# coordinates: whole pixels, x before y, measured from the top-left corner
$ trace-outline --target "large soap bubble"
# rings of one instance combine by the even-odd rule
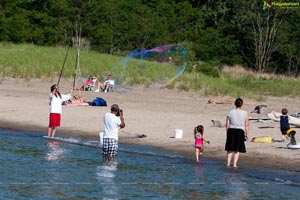
[[[176,78],[182,74],[186,67],[186,50],[184,46],[180,44],[173,45],[168,45],[156,47],[149,50],[141,48],[136,49],[132,51],[123,59],[112,68],[108,73],[113,74],[117,86],[143,85],[150,86],[154,85],[160,87],[165,86],[172,82]]]

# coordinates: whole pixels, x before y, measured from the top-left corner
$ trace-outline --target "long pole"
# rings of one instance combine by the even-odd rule
[[[79,34],[79,36],[77,31],[76,31],[77,47],[77,54],[76,59],[75,70],[73,84],[73,89],[75,86],[75,82],[77,73],[79,73],[80,67],[80,47],[81,43],[80,45],[81,41],[81,26],[78,28],[80,29]],[[77,21],[76,26],[78,26],[78,22]]]
[[[62,75],[65,64],[68,54],[70,46],[68,46],[67,52],[65,56],[65,57],[61,70],[57,84],[58,86]]]
[[[78,53],[77,51],[76,60],[75,69],[74,73],[73,84],[73,89],[75,87],[75,83],[77,71],[77,67],[78,59],[79,55],[78,57]]]

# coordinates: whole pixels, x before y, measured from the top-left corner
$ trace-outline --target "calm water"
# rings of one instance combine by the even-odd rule
[[[239,170],[228,169],[221,163],[203,159],[201,164],[196,164],[192,158],[186,158],[171,152],[162,151],[152,147],[121,144],[118,158],[116,162],[106,163],[101,163],[101,152],[98,146],[98,141],[84,141],[69,137],[68,142],[53,141],[43,138],[41,133],[35,133],[0,130],[0,157],[1,165],[0,172],[1,176],[0,185],[0,199],[194,199],[299,199],[300,171],[285,171],[247,167],[242,165]]]

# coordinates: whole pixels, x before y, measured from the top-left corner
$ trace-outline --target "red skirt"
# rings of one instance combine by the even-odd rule
[[[55,127],[60,126],[61,116],[60,114],[56,113],[50,113],[49,122],[49,127]]]

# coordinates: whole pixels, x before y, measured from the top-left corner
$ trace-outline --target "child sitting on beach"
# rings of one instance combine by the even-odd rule
[[[289,140],[288,135],[287,137],[287,132],[290,128],[289,121],[288,110],[285,108],[283,108],[282,111],[282,115],[278,116],[274,111],[273,113],[275,117],[276,118],[280,118],[280,128],[282,135],[282,141],[284,142],[285,140]]]
[[[202,125],[198,125],[198,126],[194,128],[194,134],[195,144],[195,148],[196,162],[199,162],[199,155],[202,155],[203,153],[203,143],[205,142],[209,144],[211,142],[205,138],[204,137],[204,127]]]

